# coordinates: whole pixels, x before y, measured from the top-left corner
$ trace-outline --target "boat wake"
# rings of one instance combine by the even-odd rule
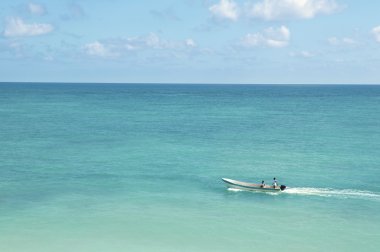
[[[236,192],[243,191],[245,190],[233,188],[229,188],[226,190]]]
[[[364,199],[371,200],[380,201],[380,193],[369,191],[349,189],[344,189],[322,188],[317,188],[299,187],[297,188],[288,188],[281,192],[262,192],[264,193],[274,195],[280,195],[285,194],[305,196],[333,197],[337,198],[356,199]],[[232,188],[228,188],[229,191],[238,192],[246,190]]]
[[[369,191],[358,190],[348,189],[344,189],[322,188],[315,188],[301,187],[299,188],[288,188],[282,192],[288,194],[303,195],[310,196],[333,197],[343,198],[360,199],[371,199],[380,201],[380,193],[373,192]]]
[[[226,190],[233,192],[242,192],[257,193],[264,194],[275,195],[279,195],[280,193],[280,191],[274,191],[276,192],[268,191],[252,190],[246,190],[234,188],[229,188]]]

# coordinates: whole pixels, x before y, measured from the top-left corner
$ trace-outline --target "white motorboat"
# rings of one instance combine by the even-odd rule
[[[277,192],[282,191],[286,189],[286,186],[284,185],[278,186],[274,186],[268,185],[262,186],[261,184],[257,184],[239,181],[231,179],[226,178],[222,178],[222,179],[226,184],[229,188],[240,189],[242,190],[257,191]]]

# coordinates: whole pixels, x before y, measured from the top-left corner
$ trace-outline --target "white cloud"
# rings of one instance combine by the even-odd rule
[[[314,54],[309,51],[303,50],[304,51],[295,52],[291,52],[289,55],[293,57],[300,57],[307,58],[311,58],[315,56],[315,54]]]
[[[34,36],[46,34],[53,31],[54,27],[53,26],[49,24],[37,23],[28,24],[24,22],[21,18],[16,17],[12,17],[7,20],[5,28],[2,34],[6,37],[11,37],[30,36]]]
[[[31,14],[40,15],[42,15],[46,13],[45,9],[42,5],[34,3],[29,3],[28,5],[28,9]]]
[[[354,45],[358,43],[354,40],[355,39],[345,37],[343,38],[331,37],[327,39],[329,44],[334,46],[349,45]]]
[[[175,48],[177,45],[177,43],[173,41],[170,41],[163,39],[156,34],[154,33],[150,33],[149,35],[143,36],[132,37],[120,39],[113,39],[106,41],[110,44],[113,44],[115,47],[124,48],[128,50],[155,49],[164,49]]]
[[[371,33],[372,33],[374,37],[377,42],[380,42],[380,26],[376,26],[378,27],[374,27],[371,31]]]
[[[309,58],[314,56],[314,54],[308,51],[302,51],[301,50],[300,55],[306,58]]]
[[[339,5],[333,0],[264,0],[261,2],[249,5],[248,6],[248,15],[252,17],[259,18],[266,20],[280,20],[294,18],[309,19],[314,17],[319,14],[330,14],[339,9]]]
[[[113,58],[118,56],[118,54],[111,51],[107,46],[102,43],[98,42],[100,41],[94,41],[96,42],[89,43],[84,46],[84,49],[87,54],[91,56],[94,56],[106,58]]]
[[[330,45],[338,45],[340,42],[338,38],[334,37],[330,37],[329,39],[328,37],[328,41]]]
[[[167,42],[163,40],[162,41],[158,35],[154,33],[150,33],[146,38],[142,38],[142,42],[144,42],[145,43],[147,47],[158,49],[165,48],[167,46]]]
[[[239,16],[239,12],[237,4],[232,0],[221,0],[219,4],[212,5],[209,9],[213,15],[215,17],[221,19],[227,19],[235,21],[237,20]]]
[[[196,44],[193,39],[186,39],[185,42],[186,46],[191,47],[196,47]]]
[[[42,58],[46,61],[50,61],[48,62],[54,61],[54,57],[53,56],[49,54],[50,55],[46,55]]]
[[[262,46],[279,48],[287,46],[289,42],[290,38],[290,33],[289,29],[285,26],[282,26],[278,28],[274,28],[272,27],[268,28],[261,33],[247,34],[241,41],[241,45],[245,47],[251,47]]]
[[[163,39],[156,34],[154,33],[150,33],[149,35],[130,38],[124,39],[123,40],[118,42],[119,44],[120,42],[125,44],[125,48],[132,50],[141,49],[181,49],[188,47],[192,47],[196,46],[196,45],[195,41],[189,38],[184,41],[171,41]]]
[[[129,51],[153,50],[172,51],[185,51],[189,48],[193,48],[197,46],[195,41],[191,38],[181,41],[171,41],[160,38],[157,34],[151,33],[145,36],[132,37],[128,38],[114,39],[103,40],[102,42],[97,41],[84,45],[83,49],[87,55],[105,58],[117,58],[125,54]]]

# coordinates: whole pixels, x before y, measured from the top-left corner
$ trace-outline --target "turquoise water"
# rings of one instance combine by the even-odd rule
[[[104,84],[31,84],[1,83],[0,91],[0,251],[58,251],[286,251],[378,251],[380,243],[380,86],[226,85],[126,85]],[[227,190],[221,180],[222,177],[254,182],[265,180],[268,184],[274,175],[290,188],[279,194],[274,194]]]

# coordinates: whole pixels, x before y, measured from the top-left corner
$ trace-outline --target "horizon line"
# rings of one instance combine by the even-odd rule
[[[34,81],[0,81],[0,84],[106,84],[129,85],[330,85],[330,86],[334,85],[338,85],[342,86],[346,85],[357,86],[362,85],[371,86],[375,86],[380,85],[380,83],[204,83],[196,82],[192,83],[188,82],[86,82],[75,82],[71,81],[67,82],[55,81],[40,81],[42,82]]]

